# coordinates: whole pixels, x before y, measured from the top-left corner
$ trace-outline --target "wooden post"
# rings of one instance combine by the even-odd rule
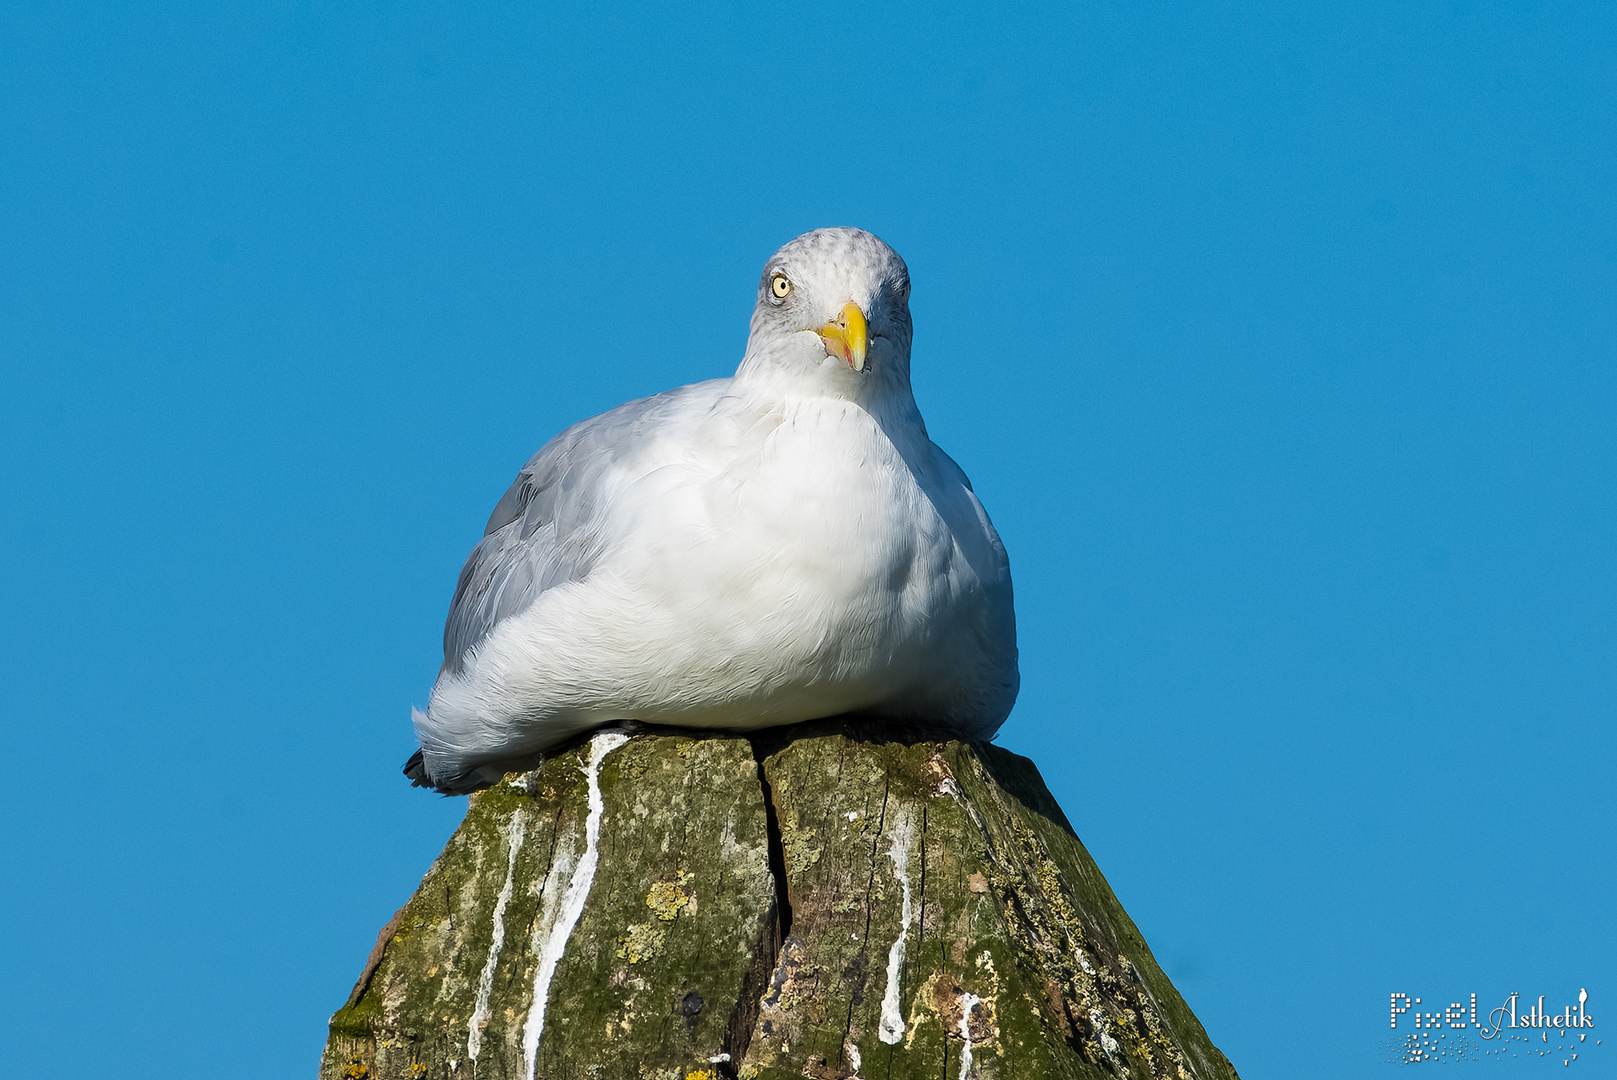
[[[333,1016],[321,1080],[489,1080],[720,1080],[726,1078],[1025,1080],[1048,1077],[1235,1078],[1235,1074],[1157,964],[1029,761],[992,746],[849,723],[824,722],[744,736],[602,735],[471,797],[466,819],[383,937],[346,1005]]]

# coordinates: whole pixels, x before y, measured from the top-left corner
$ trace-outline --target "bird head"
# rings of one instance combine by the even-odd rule
[[[908,307],[909,277],[906,265],[894,250],[872,234],[853,228],[824,228],[807,233],[787,243],[768,260],[761,275],[743,370],[751,361],[810,375],[855,394],[870,384],[907,383],[912,326]]]

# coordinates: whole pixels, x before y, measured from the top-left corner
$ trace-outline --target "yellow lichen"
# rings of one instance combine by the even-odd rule
[[[817,842],[817,830],[813,828],[801,828],[796,814],[792,813],[781,822],[781,839],[788,868],[793,875],[800,874],[818,862],[823,850],[823,844]]]
[[[645,900],[646,906],[652,910],[658,921],[673,921],[683,909],[690,903],[691,897],[681,886],[693,876],[681,871],[679,883],[661,882],[654,882]]]
[[[684,888],[694,879],[694,874],[679,869],[676,882],[662,881],[653,882],[645,899],[645,904],[653,914],[653,922],[630,924],[617,941],[616,956],[633,964],[657,955],[661,950],[670,929],[666,924],[675,921],[682,911],[694,911],[697,899]]]
[[[627,932],[617,939],[618,946],[615,955],[631,964],[636,964],[658,954],[667,935],[668,927],[653,922],[632,924],[627,928]]]

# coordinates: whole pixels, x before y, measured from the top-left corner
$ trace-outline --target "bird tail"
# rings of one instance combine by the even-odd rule
[[[497,783],[503,778],[505,768],[489,764],[467,769],[462,759],[452,754],[446,757],[441,746],[436,750],[434,766],[430,769],[424,756],[427,745],[436,745],[427,714],[412,708],[412,719],[422,746],[405,762],[402,771],[414,786],[436,791],[444,795],[465,795]]]

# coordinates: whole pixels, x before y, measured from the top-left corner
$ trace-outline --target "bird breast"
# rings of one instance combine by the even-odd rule
[[[769,668],[822,670],[843,677],[914,662],[958,607],[982,591],[937,503],[923,485],[939,486],[929,442],[918,439],[926,454],[905,455],[872,416],[857,404],[833,398],[807,398],[774,407],[707,455],[646,477],[665,488],[656,500],[636,499],[640,506],[659,506],[660,521],[621,534],[641,537],[644,549],[619,564],[639,567],[636,576],[647,590],[669,589],[668,603],[690,607],[691,630],[707,635],[715,650],[724,654],[755,653]]]

